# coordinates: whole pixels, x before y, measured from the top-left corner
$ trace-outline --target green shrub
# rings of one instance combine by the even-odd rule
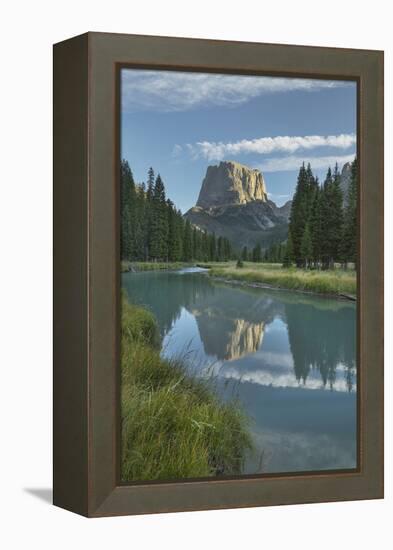
[[[159,333],[157,323],[153,314],[147,310],[139,306],[129,304],[123,296],[121,312],[121,322],[122,338],[127,340],[133,341],[137,340],[153,347],[157,347],[159,343]]]

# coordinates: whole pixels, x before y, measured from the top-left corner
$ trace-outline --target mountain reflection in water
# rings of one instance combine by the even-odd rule
[[[122,281],[131,301],[143,305],[152,311],[157,318],[163,340],[162,354],[169,357],[180,356],[187,360],[193,372],[198,376],[211,377],[217,390],[223,399],[237,398],[251,419],[254,441],[259,454],[247,462],[245,473],[318,470],[356,467],[356,307],[354,303],[291,292],[256,289],[229,285],[211,280],[207,274],[184,272],[125,273]]]
[[[282,385],[293,386],[295,381],[304,383],[305,387],[315,388],[318,380],[331,389],[352,391],[356,383],[355,362],[356,338],[355,307],[353,303],[293,293],[231,286],[213,281],[205,274],[181,272],[131,274],[123,278],[124,285],[131,299],[149,308],[157,317],[164,342],[165,353],[178,354],[185,352],[200,366],[203,361],[205,367],[214,364],[222,366],[222,362],[236,362],[226,366],[222,376],[253,378],[252,373],[259,368],[268,369],[263,377],[254,376],[254,380],[274,384],[273,378],[277,378]],[[264,335],[268,330],[277,342],[271,351],[263,346]],[[237,366],[236,361],[249,355],[246,368]],[[180,336],[178,322],[184,326]],[[191,327],[193,319],[198,327]],[[236,374],[240,367],[242,373]]]

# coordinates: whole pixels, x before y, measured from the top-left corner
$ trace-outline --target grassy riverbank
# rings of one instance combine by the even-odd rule
[[[251,284],[266,284],[274,287],[292,290],[298,290],[330,295],[338,295],[343,294],[356,296],[356,274],[354,270],[343,270],[337,269],[329,271],[311,270],[306,270],[294,268],[284,268],[279,264],[266,264],[262,263],[244,262],[243,268],[236,268],[235,262],[230,264],[217,266],[211,264],[210,275],[228,280],[238,281]]]
[[[132,305],[123,297],[122,306],[122,342],[121,365],[122,389],[121,397],[122,421],[122,481],[129,481],[213,476],[220,474],[231,475],[240,473],[246,452],[252,448],[247,419],[235,403],[222,403],[211,388],[204,382],[191,376],[182,361],[170,361],[160,358],[157,324],[152,314],[143,308]]]
[[[121,272],[127,272],[132,271],[136,272],[147,271],[170,270],[175,270],[180,269],[186,267],[192,267],[195,263],[177,262],[129,262],[123,260],[121,263]]]

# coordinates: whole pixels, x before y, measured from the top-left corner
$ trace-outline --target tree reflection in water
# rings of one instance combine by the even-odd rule
[[[131,300],[144,305],[153,311],[159,323],[162,338],[169,333],[185,310],[195,318],[205,355],[226,363],[263,351],[264,332],[278,318],[286,325],[295,378],[306,387],[311,371],[319,372],[323,385],[333,390],[335,386],[337,367],[344,368],[346,388],[351,392],[355,386],[356,368],[356,332],[355,307],[352,303],[285,291],[274,291],[226,285],[212,281],[206,274],[161,272],[130,274],[123,275],[123,284]],[[189,342],[183,342],[184,349]]]

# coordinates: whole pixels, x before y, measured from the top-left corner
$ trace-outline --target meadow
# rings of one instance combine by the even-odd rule
[[[356,297],[356,273],[354,269],[343,269],[337,268],[333,270],[301,269],[294,267],[288,268],[284,268],[279,264],[244,262],[242,267],[236,267],[236,262],[231,262],[225,263],[221,263],[199,264],[203,267],[209,267],[211,276],[230,281],[238,281],[247,284],[265,284],[273,287],[299,291],[312,292],[320,294],[333,295],[347,295],[354,298]]]

